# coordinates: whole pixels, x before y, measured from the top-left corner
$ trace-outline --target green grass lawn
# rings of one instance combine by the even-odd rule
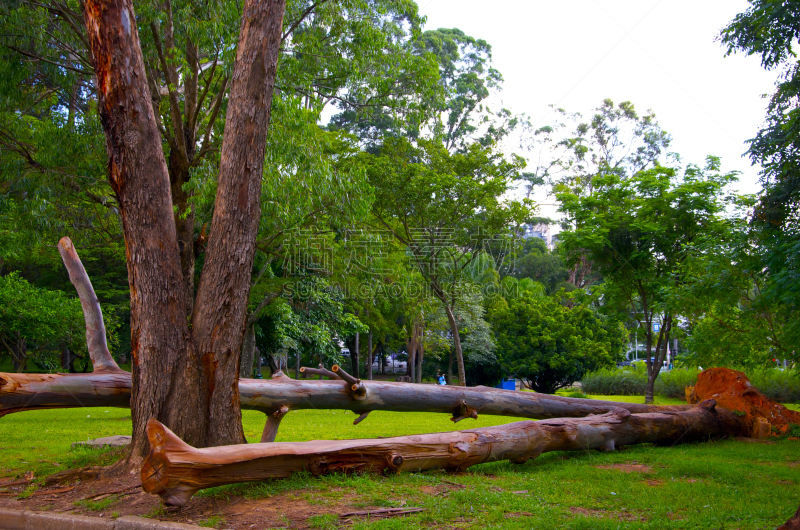
[[[800,443],[781,439],[772,444],[721,441],[664,447],[634,446],[610,454],[594,451],[546,454],[521,466],[502,461],[472,467],[467,473],[451,475],[441,472],[409,473],[393,476],[346,476],[312,477],[300,474],[288,480],[220,487],[198,493],[202,497],[241,495],[254,498],[287,495],[330,507],[332,512],[343,511],[341,506],[421,506],[426,511],[406,518],[354,522],[352,529],[467,528],[494,529],[538,528],[599,529],[623,528],[680,529],[748,529],[773,528],[787,519],[800,505]],[[104,460],[98,450],[70,449],[71,442],[110,435],[131,433],[130,410],[110,408],[84,408],[16,413],[0,419],[0,474],[11,477],[33,469],[38,477],[72,466]],[[476,421],[466,420],[454,425],[444,414],[374,412],[358,426],[351,425],[355,415],[346,411],[310,410],[290,412],[282,422],[277,441],[293,441],[390,436],[494,425],[516,421],[512,418],[482,416]],[[244,430],[249,441],[258,441],[264,422],[263,413],[243,411]],[[308,524],[318,529],[337,528],[337,517],[323,515],[310,518]],[[644,399],[636,396],[591,396],[595,398],[632,402]],[[660,398],[658,404],[677,404],[681,401]],[[619,464],[634,465],[628,470],[613,467]]]

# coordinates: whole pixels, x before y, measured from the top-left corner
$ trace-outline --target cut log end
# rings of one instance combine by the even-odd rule
[[[348,383],[355,392],[355,386],[360,385],[361,381],[357,378],[349,374],[345,371],[338,365],[332,365],[331,369],[337,376]]]
[[[147,492],[159,495],[165,505],[182,507],[186,505],[190,499],[199,489],[177,481],[173,475],[168,455],[170,451],[181,451],[187,449],[192,452],[193,448],[184,442],[158,421],[150,419],[146,427],[146,433],[151,446],[150,453],[143,463],[141,470],[141,476],[142,488]]]
[[[169,480],[169,462],[163,453],[151,453],[143,464],[141,472],[142,487],[146,492],[158,494],[167,487]]]

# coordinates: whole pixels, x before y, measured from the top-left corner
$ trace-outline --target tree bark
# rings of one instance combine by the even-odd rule
[[[785,523],[775,530],[800,530],[800,508],[798,508],[797,512]]]
[[[354,348],[351,352],[351,370],[355,377],[358,377],[359,369],[358,371],[359,365],[360,341],[360,333],[356,331],[354,341]]]
[[[113,359],[107,346],[107,337],[101,307],[90,280],[69,237],[62,237],[57,246],[63,262],[68,272],[69,278],[78,294],[85,320],[87,349],[95,372],[112,371],[121,370]]]
[[[628,410],[616,409],[604,415],[577,419],[557,419],[534,422],[528,421],[471,430],[376,439],[254,444],[195,450],[154,419],[147,425],[151,451],[141,470],[142,485],[146,492],[159,494],[166,505],[184,506],[195,492],[201,489],[228,484],[286,477],[305,469],[315,475],[332,473],[412,471],[441,468],[460,471],[479,463],[501,460],[521,463],[550,451],[584,451],[591,448],[612,451],[617,447],[643,443],[680,443],[741,433],[741,419],[733,413],[715,409],[716,402],[712,399],[683,412],[632,415]]]
[[[131,0],[87,0],[82,4],[97,82],[98,109],[106,139],[109,162],[109,181],[119,203],[125,240],[131,299],[131,340],[133,388],[132,401],[133,436],[131,454],[134,458],[147,454],[147,442],[144,430],[148,419],[157,418],[197,445],[205,445],[206,424],[199,375],[186,320],[185,301],[167,167],[146,81],[135,15]]]
[[[224,132],[217,192],[210,236],[192,319],[192,332],[196,349],[204,367],[205,385],[202,397],[206,404],[208,423],[207,446],[244,442],[239,403],[238,379],[242,341],[244,335],[260,211],[260,197],[267,132],[281,40],[285,0],[247,0],[244,5]]]
[[[190,318],[193,311],[195,296],[194,288],[195,284],[195,264],[196,260],[194,231],[195,219],[194,212],[189,202],[190,196],[182,187],[189,182],[189,163],[194,157],[194,148],[195,144],[194,131],[187,131],[183,128],[175,134],[184,134],[189,158],[188,160],[176,149],[171,149],[168,160],[168,172],[170,180],[171,192],[174,209],[173,217],[176,229],[176,235],[180,260],[181,275],[183,280],[183,294],[185,298],[186,318]]]
[[[416,383],[421,384],[422,380],[422,366],[424,355],[424,329],[418,349],[417,358],[416,379]]]

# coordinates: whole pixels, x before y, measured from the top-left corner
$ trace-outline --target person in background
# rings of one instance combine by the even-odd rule
[[[446,382],[444,374],[440,373],[438,375],[438,385],[446,385]]]

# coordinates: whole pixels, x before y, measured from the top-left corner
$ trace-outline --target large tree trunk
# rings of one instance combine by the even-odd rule
[[[684,406],[668,407],[565,397],[484,387],[469,387],[426,385],[410,385],[395,382],[373,381],[360,383],[367,390],[363,397],[355,399],[348,385],[339,380],[291,379],[280,373],[270,380],[240,379],[239,384],[241,406],[249,410],[258,410],[268,414],[286,406],[290,410],[313,409],[329,409],[350,410],[361,413],[376,410],[403,412],[434,412],[450,414],[456,419],[473,413],[537,419],[560,417],[580,417],[592,414],[601,414],[619,406],[635,413],[651,412],[661,410],[683,410]],[[88,406],[129,407],[131,397],[131,378],[128,372],[121,370],[83,374],[26,374],[0,373],[0,416],[21,411]]]
[[[131,301],[131,339],[133,388],[132,403],[133,434],[132,455],[147,455],[147,442],[144,430],[148,419],[156,418],[198,445],[205,445],[205,422],[201,381],[187,325],[184,292],[167,169],[146,80],[132,0],[87,0],[82,4],[97,82],[98,108],[105,135],[109,162],[109,180],[120,206],[126,249]]]
[[[445,308],[453,339],[453,354],[457,363],[458,375],[458,386],[466,386],[466,382],[465,369],[458,325],[451,306],[446,303]]]
[[[471,430],[376,439],[250,444],[198,450],[186,444],[156,420],[147,425],[151,451],[141,471],[143,489],[161,496],[166,505],[184,506],[196,491],[209,487],[289,476],[299,471],[308,471],[315,475],[331,473],[413,471],[438,468],[462,470],[479,463],[502,460],[520,463],[550,451],[584,451],[591,448],[612,451],[617,447],[643,443],[677,443],[741,434],[744,430],[740,418],[731,412],[715,409],[716,402],[712,399],[683,412],[633,415],[625,409],[616,409],[604,415],[577,419],[557,419],[534,422],[528,421]]]
[[[130,0],[86,0],[84,13],[97,81],[99,113],[107,141],[110,183],[119,201],[126,246],[131,299],[133,456],[146,454],[145,422],[156,417],[194,444],[203,446],[243,441],[237,382],[258,219],[262,170],[271,99],[280,44],[285,0],[247,1],[244,5],[221,157],[221,163],[210,243],[192,317],[191,335],[187,324],[188,264],[182,263],[170,186],[180,186],[179,177],[171,184],[148,89],[134,13]],[[192,227],[185,225],[182,230],[185,255]],[[182,127],[175,127],[176,142],[183,145]],[[191,86],[185,96],[193,99]],[[181,120],[177,110],[172,119]]]
[[[260,198],[267,133],[278,58],[280,51],[285,0],[249,0],[244,3],[236,60],[233,71],[222,149],[217,192],[210,236],[192,319],[192,333],[196,349],[204,367],[206,384],[202,397],[205,402],[208,423],[207,446],[244,442],[239,403],[238,380],[242,344],[246,321],[257,231],[260,218]]]

